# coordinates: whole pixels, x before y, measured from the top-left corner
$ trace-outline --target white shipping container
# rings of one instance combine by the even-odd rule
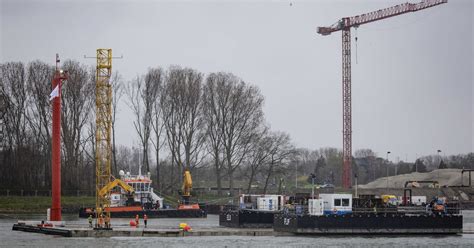
[[[258,197],[257,200],[257,209],[262,210],[273,211],[281,209],[279,205],[284,204],[281,202],[279,202],[279,195],[265,195],[267,196]]]
[[[323,201],[324,213],[327,214],[335,214],[333,213],[341,214],[348,213],[352,212],[352,194],[320,194],[319,196]]]
[[[309,215],[320,216],[324,214],[323,200],[321,199],[309,199],[308,204]]]
[[[426,204],[426,196],[412,196],[412,199],[410,199],[410,196],[407,196],[406,199],[407,203],[419,206]],[[399,204],[403,204],[403,196],[399,196],[401,197],[398,197],[399,201]]]
[[[426,204],[426,196],[412,196],[412,204],[419,206]]]
[[[257,209],[264,210],[272,211],[277,209],[278,207],[278,198],[276,197],[266,196],[268,197],[258,197],[257,200]]]

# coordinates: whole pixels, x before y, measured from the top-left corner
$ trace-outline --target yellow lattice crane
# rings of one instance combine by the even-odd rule
[[[102,228],[102,220],[110,220],[110,213],[108,210],[110,206],[110,191],[105,194],[101,194],[101,189],[102,189],[111,183],[111,161],[112,155],[111,136],[112,114],[112,88],[110,82],[112,66],[112,49],[97,49],[96,86],[96,228]]]

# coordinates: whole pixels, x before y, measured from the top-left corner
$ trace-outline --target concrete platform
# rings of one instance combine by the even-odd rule
[[[474,223],[464,223],[463,226],[463,234],[474,234]]]
[[[50,235],[57,235],[65,237],[176,237],[199,236],[274,236],[278,234],[271,229],[250,229],[228,228],[202,228],[198,230],[184,231],[177,229],[159,229],[137,228],[127,228],[119,227],[112,230],[94,230],[90,228],[48,227],[39,227],[36,225],[21,223],[18,224],[14,224],[12,230],[17,231],[40,233]]]
[[[48,227],[39,227],[40,221],[28,221],[15,224],[13,225],[12,230],[17,231],[40,233],[48,235],[54,235],[66,237],[181,237],[204,236],[291,236],[294,234],[283,232],[277,232],[270,228],[240,228],[218,227],[199,227],[187,232],[178,229],[166,228],[144,228],[126,227],[122,226],[114,227],[112,231],[104,230],[94,230],[83,225],[75,225]],[[474,223],[464,223],[463,227],[462,234],[474,234]],[[338,232],[339,234],[352,235],[363,235],[363,233],[352,233],[345,231],[347,232]],[[320,233],[320,235],[326,235],[326,233]]]

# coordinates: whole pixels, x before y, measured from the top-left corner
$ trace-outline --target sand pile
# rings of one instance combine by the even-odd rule
[[[405,182],[410,180],[415,181],[421,181],[434,180],[439,182],[441,186],[457,186],[461,185],[461,169],[439,169],[429,172],[423,173],[419,173],[415,172],[410,174],[406,174],[388,177],[388,187],[393,188],[404,188]],[[387,177],[383,177],[364,185],[359,185],[360,188],[387,188]],[[464,184],[467,185],[468,183],[468,173],[464,173]],[[422,185],[423,188],[428,186]]]

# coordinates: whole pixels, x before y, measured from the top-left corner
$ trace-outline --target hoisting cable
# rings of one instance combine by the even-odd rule
[[[357,25],[355,28],[355,41],[356,55],[356,64],[358,64],[358,60],[357,49],[357,43],[358,39],[357,32]]]

